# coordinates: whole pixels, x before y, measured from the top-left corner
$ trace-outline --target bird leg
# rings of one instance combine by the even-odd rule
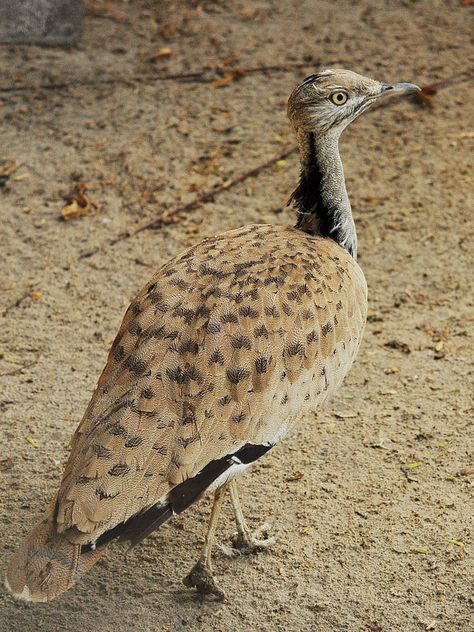
[[[188,587],[194,587],[201,594],[214,594],[219,601],[225,600],[225,593],[218,585],[212,573],[211,556],[215,538],[215,534],[217,525],[223,502],[226,489],[226,484],[215,491],[214,500],[204,544],[201,552],[201,556],[188,575],[183,579],[183,583]]]
[[[269,537],[268,533],[271,527],[267,522],[262,525],[252,534],[246,523],[243,513],[238,493],[237,484],[235,479],[228,484],[231,501],[238,532],[236,537],[233,542],[234,547],[242,554],[248,554],[264,550],[273,545],[276,541],[276,537]]]

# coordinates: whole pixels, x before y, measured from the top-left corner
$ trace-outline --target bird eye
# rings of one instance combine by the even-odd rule
[[[330,99],[334,104],[338,106],[342,105],[346,103],[348,99],[348,97],[347,93],[340,91],[338,91],[331,94]]]

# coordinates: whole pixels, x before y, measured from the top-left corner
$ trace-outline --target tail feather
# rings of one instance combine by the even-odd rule
[[[81,554],[81,545],[70,542],[64,534],[57,534],[54,518],[50,515],[42,520],[23,540],[11,560],[6,575],[5,584],[8,589],[15,597],[26,601],[41,602],[52,600],[73,586],[100,558],[105,550],[105,546],[95,549],[90,549]]]

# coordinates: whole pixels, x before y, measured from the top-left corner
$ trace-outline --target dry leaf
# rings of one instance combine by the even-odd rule
[[[161,35],[166,39],[168,39],[172,37],[175,33],[179,25],[178,23],[174,23],[170,22],[165,24],[164,25],[160,32]]]
[[[346,419],[357,418],[357,413],[352,412],[348,412],[346,413],[333,411],[333,414],[336,418],[341,419]]]
[[[7,183],[11,176],[17,169],[17,162],[13,159],[4,158],[6,159],[0,159],[0,187],[4,187]]]
[[[14,461],[12,457],[11,457],[0,455],[0,471],[6,471],[13,468],[14,464]]]
[[[0,177],[9,177],[17,168],[17,164],[15,160],[13,159],[1,159],[0,162]]]
[[[386,224],[386,228],[390,230],[402,232],[406,232],[409,231],[409,227],[404,224],[400,222],[392,222]]]
[[[382,316],[380,314],[369,308],[367,314],[367,321],[372,323],[375,322],[381,322],[384,320]]]
[[[232,126],[226,125],[228,126],[220,125],[214,125],[213,127],[212,125],[212,130],[215,131],[219,133],[229,133],[235,128]]]
[[[385,198],[379,197],[370,196],[366,196],[362,198],[362,200],[369,204],[380,204],[384,199]]]
[[[235,80],[241,78],[245,74],[242,70],[238,69],[234,69],[230,72],[226,72],[223,77],[214,80],[211,84],[211,88],[219,88],[227,86]]]
[[[465,467],[458,471],[456,475],[459,477],[467,477],[474,476],[474,467]]]
[[[161,58],[163,58],[170,57],[173,53],[172,49],[168,47],[162,47],[156,52],[152,54],[147,58],[149,62],[155,61]]]
[[[296,471],[285,479],[287,483],[288,482],[297,481],[302,479],[304,475],[303,472],[299,471]]]
[[[425,85],[427,86],[422,86],[421,91],[414,96],[415,101],[421,106],[431,108],[433,107],[433,98],[437,93],[437,88],[431,85]]]
[[[75,187],[75,192],[68,202],[61,211],[61,216],[65,221],[88,214],[94,206],[86,194],[87,186],[83,183],[78,183]]]
[[[405,354],[409,354],[411,353],[411,349],[408,345],[408,344],[400,341],[394,340],[392,340],[385,343],[384,346],[390,348],[398,350]]]
[[[211,83],[211,87],[214,88],[219,88],[224,87],[231,83],[234,79],[234,77],[233,73],[226,73],[222,78],[216,79]]]
[[[410,470],[412,470],[422,466],[424,464],[420,461],[414,461],[416,462],[407,463],[405,467]]]
[[[31,175],[28,173],[24,173],[17,176],[13,177],[13,181],[17,182],[28,178]]]
[[[239,61],[239,58],[237,57],[228,57],[221,62],[222,66],[232,66],[236,65]]]

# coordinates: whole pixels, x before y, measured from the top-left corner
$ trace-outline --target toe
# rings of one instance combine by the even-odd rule
[[[183,580],[184,585],[190,588],[195,588],[198,593],[205,595],[214,595],[219,601],[223,601],[225,598],[225,593],[219,586],[213,576],[211,569],[199,560],[187,576]]]
[[[266,522],[253,533],[255,534],[245,533],[240,533],[235,536],[232,542],[233,546],[240,551],[241,554],[246,554],[255,553],[267,549],[276,543],[277,538],[269,535],[270,525]]]
[[[240,549],[222,544],[218,544],[217,547],[226,557],[233,558],[239,557],[242,553]]]

